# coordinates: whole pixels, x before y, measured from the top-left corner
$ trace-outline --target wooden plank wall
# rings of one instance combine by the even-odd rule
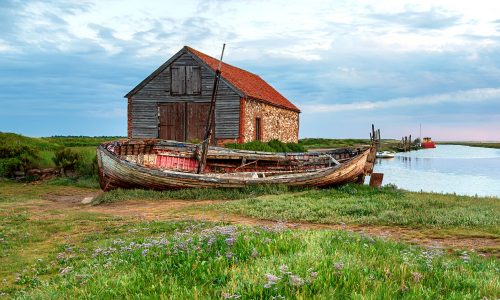
[[[132,97],[132,138],[154,138],[158,137],[158,103],[181,102],[210,102],[212,91],[214,78],[214,74],[201,65],[201,95],[195,95],[172,96],[170,92],[171,85],[170,76],[170,66],[192,66],[199,65],[197,61],[192,58],[190,54],[184,53],[168,67],[136,93]],[[225,84],[222,81],[219,87],[216,105],[215,120],[215,138],[238,138],[239,132],[239,128],[240,96],[237,94]]]

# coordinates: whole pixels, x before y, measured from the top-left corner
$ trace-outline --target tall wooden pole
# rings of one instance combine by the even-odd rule
[[[221,71],[222,65],[222,61],[224,53],[225,48],[225,44],[224,42],[221,55],[217,69],[216,69],[214,81],[209,113],[206,127],[206,131],[203,143],[202,142],[201,156],[197,171],[198,174],[202,173],[205,168],[209,144],[212,137],[213,131],[213,125],[212,127],[213,120],[213,116],[215,109],[215,105],[218,88],[220,80]]]

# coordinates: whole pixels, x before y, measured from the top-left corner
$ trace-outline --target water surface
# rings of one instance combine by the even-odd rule
[[[392,183],[401,188],[413,191],[421,191],[445,193],[454,193],[462,195],[495,196],[500,198],[500,149],[494,149],[454,145],[439,145],[434,149],[426,149],[397,154],[394,159],[377,159],[374,172],[384,173],[384,184]]]

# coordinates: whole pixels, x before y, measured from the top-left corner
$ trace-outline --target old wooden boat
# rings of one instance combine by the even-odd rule
[[[301,153],[277,153],[236,150],[209,146],[203,171],[199,175],[197,170],[200,163],[201,149],[200,145],[154,139],[152,140],[123,140],[101,144],[97,149],[97,159],[99,167],[99,174],[101,189],[106,190],[118,188],[141,188],[158,190],[188,188],[208,188],[215,187],[236,188],[250,185],[267,184],[282,184],[290,186],[303,186],[326,187],[344,183],[357,181],[362,182],[364,175],[372,171],[376,151],[374,147],[332,150],[327,152]]]
[[[395,153],[390,151],[380,151],[382,152],[377,152],[376,154],[376,158],[385,158],[383,159],[389,158],[393,158],[395,157]]]

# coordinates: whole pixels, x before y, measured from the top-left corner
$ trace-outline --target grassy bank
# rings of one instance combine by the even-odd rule
[[[409,192],[388,187],[380,189],[373,189],[367,186],[347,185],[338,188],[318,190],[311,190],[296,194],[292,193],[270,196],[258,199],[254,198],[237,200],[214,206],[214,209],[236,214],[244,215],[261,219],[330,224],[342,224],[381,225],[432,228],[467,228],[491,233],[500,237],[500,202],[498,198],[479,198],[462,196]]]
[[[462,299],[493,298],[500,292],[500,287],[496,275],[500,266],[499,259],[483,257],[469,251],[448,251],[424,248],[370,236],[342,231],[320,230],[289,230],[279,224],[269,227],[229,226],[223,223],[193,221],[189,216],[208,212],[245,214],[260,218],[296,220],[314,222],[341,222],[361,224],[405,224],[418,227],[430,226],[438,230],[461,228],[475,231],[476,236],[498,237],[498,206],[492,199],[411,193],[390,189],[374,190],[352,186],[325,190],[289,190],[279,186],[235,191],[214,189],[171,192],[137,191],[115,191],[105,194],[112,203],[95,206],[70,205],[67,201],[98,193],[96,189],[40,184],[24,184],[0,180],[0,295],[24,299],[161,297],[217,299],[224,298],[316,298],[323,299],[356,297],[371,298],[458,298]],[[215,199],[241,199],[213,205],[190,206],[183,221],[175,214],[176,221],[143,218],[133,211],[115,214],[119,206],[134,201],[130,209],[153,203],[165,203],[164,214],[176,209],[167,205],[174,199]],[[435,220],[430,223],[423,213],[415,213],[425,209]]]
[[[97,145],[106,141],[118,139],[124,137],[85,137],[63,136],[40,138],[36,138],[28,137],[13,133],[8,133],[0,132],[0,176],[13,176],[14,171],[25,171],[29,169],[44,168],[52,168],[56,167],[54,160],[57,152],[65,148],[78,155],[79,159],[75,169],[77,175],[89,178],[96,174],[95,150]]]
[[[438,142],[438,144],[449,145],[459,145],[475,147],[480,147],[491,148],[500,149],[500,142]]]

